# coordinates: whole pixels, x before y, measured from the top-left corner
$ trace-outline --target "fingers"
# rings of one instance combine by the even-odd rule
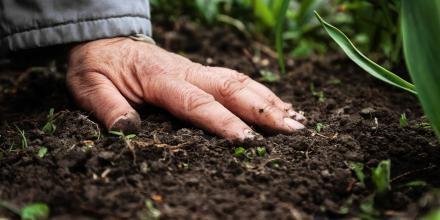
[[[206,92],[213,95],[223,105],[241,118],[248,122],[256,124],[268,130],[286,133],[290,133],[296,130],[304,128],[304,125],[293,119],[288,115],[292,115],[288,105],[283,102],[266,88],[258,92],[254,91],[260,89],[258,85],[255,86],[254,81],[244,75],[225,68],[210,67],[206,67],[198,65],[189,69],[185,74],[185,80],[195,85]],[[255,88],[250,87],[249,84],[253,84]]]
[[[68,73],[67,78],[67,84],[73,96],[81,107],[88,111],[93,113],[98,120],[104,123],[109,130],[120,131],[127,133],[132,133],[138,131],[140,128],[140,118],[138,114],[131,106],[109,79],[100,73],[92,72],[82,74],[72,73]]]
[[[286,103],[284,102],[279,98],[269,89],[265,86],[258,82],[253,80],[249,80],[248,87],[261,96],[266,98],[269,102],[273,102],[274,105],[283,110],[286,111],[289,116],[290,117],[299,122],[305,125],[307,121],[305,117],[301,114],[293,110],[292,104],[290,103]],[[234,72],[236,71],[231,71]]]
[[[255,135],[251,128],[217,101],[210,95],[193,85],[183,80],[167,75],[154,75],[143,80],[144,96],[146,102],[165,108],[175,116],[188,121],[215,134],[230,140],[243,140],[247,138],[254,138]]]

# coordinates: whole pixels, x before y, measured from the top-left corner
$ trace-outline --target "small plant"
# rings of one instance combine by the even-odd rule
[[[38,152],[38,157],[43,158],[44,158],[47,153],[48,149],[46,147],[42,146],[41,146]]]
[[[317,123],[315,129],[315,130],[319,133],[323,130],[324,126],[322,123]]]
[[[234,156],[237,157],[241,157],[245,155],[246,149],[242,147],[238,147],[236,148],[235,148],[234,152]]]
[[[401,127],[403,128],[408,126],[408,121],[405,113],[404,113],[402,114],[401,115],[399,121],[400,127]]]
[[[135,134],[131,134],[125,135],[123,132],[119,131],[109,131],[110,134],[117,136],[123,139],[130,140],[131,140],[137,137]]]
[[[266,82],[278,82],[280,79],[279,75],[276,74],[270,71],[266,70],[262,70],[260,71],[261,77],[261,81]]]
[[[0,207],[2,207],[12,212],[21,217],[22,220],[45,220],[49,218],[49,216],[50,210],[48,205],[43,203],[34,203],[26,205],[25,207],[21,209],[21,210],[6,202],[2,201],[0,201]]]
[[[256,150],[256,154],[261,157],[264,157],[265,156],[267,152],[265,147],[257,147]]]
[[[19,132],[21,143],[21,147],[22,149],[26,149],[28,148],[28,144],[27,139],[25,135],[25,131],[23,130],[21,130],[16,126],[17,131]]]
[[[387,192],[391,189],[390,180],[390,160],[385,160],[380,162],[376,168],[372,169],[372,171],[371,175],[372,181],[375,187],[376,192],[379,194],[383,194]]]
[[[319,102],[324,102],[326,98],[323,91],[317,91],[315,88],[314,84],[312,84],[314,83],[310,84],[310,90],[313,96],[317,97]]]
[[[147,208],[145,215],[144,214],[143,219],[148,220],[156,220],[160,219],[161,213],[158,209],[154,207],[154,205],[152,201],[148,199],[146,199],[145,202],[146,210]]]
[[[350,170],[351,168],[354,172],[359,181],[362,185],[363,186],[365,186],[365,175],[363,170],[364,168],[364,164],[360,163],[351,163],[350,166]]]
[[[56,125],[54,123],[55,119],[54,114],[54,108],[51,108],[47,116],[47,121],[45,125],[43,126],[42,131],[47,134],[52,134],[54,133],[56,129]]]

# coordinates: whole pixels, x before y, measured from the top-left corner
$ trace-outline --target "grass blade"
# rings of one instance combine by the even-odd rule
[[[392,85],[403,89],[414,94],[417,94],[416,90],[414,85],[406,81],[395,74],[389,71],[377,64],[372,61],[364,55],[358,50],[344,33],[328,23],[321,18],[317,12],[314,13],[332,39],[336,42],[350,59],[367,72],[373,76],[383,81]]]
[[[274,27],[275,23],[275,19],[273,14],[269,7],[265,2],[264,0],[253,0],[252,3],[253,3],[254,13],[267,27]]]
[[[440,138],[440,65],[440,53],[438,50],[438,45],[440,41],[440,1],[434,0],[424,0],[420,1],[408,0],[403,0],[401,9],[402,27],[405,59],[412,78],[416,86],[420,101],[424,110],[430,121],[438,137]]]
[[[283,32],[284,22],[289,5],[290,0],[282,0],[282,2],[280,10],[277,16],[275,30],[275,39],[276,49],[278,56],[278,62],[281,70],[281,74],[285,74],[286,70],[285,69],[285,60],[283,48],[284,47],[283,42]]]

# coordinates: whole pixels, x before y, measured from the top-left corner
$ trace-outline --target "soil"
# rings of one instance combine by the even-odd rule
[[[180,121],[161,109],[150,106],[141,109],[142,131],[130,140],[108,134],[94,119],[74,105],[65,88],[65,79],[62,68],[56,71],[52,68],[19,70],[1,66],[0,82],[0,200],[20,208],[31,202],[45,202],[51,207],[51,219],[153,219],[152,210],[145,206],[145,201],[151,201],[161,214],[160,219],[354,219],[362,217],[361,204],[365,204],[374,192],[369,172],[382,160],[391,159],[391,191],[376,202],[376,208],[381,214],[380,219],[416,219],[440,204],[440,198],[434,188],[440,186],[440,149],[434,133],[423,125],[425,119],[416,98],[410,94],[390,87],[371,77],[354,65],[342,55],[330,54],[287,62],[288,73],[278,82],[264,83],[284,100],[294,103],[297,110],[304,111],[309,121],[307,129],[291,135],[265,135],[264,139],[243,144],[231,143]],[[159,45],[207,65],[227,66],[258,78],[258,69],[277,71],[276,62],[271,52],[266,49],[261,50],[261,59],[253,64],[248,54],[256,54],[258,44],[226,28],[203,29],[190,24],[156,28],[156,37]],[[49,108],[54,108],[56,130],[52,135],[42,131]],[[362,186],[349,165],[356,162],[365,164],[366,186]],[[406,114],[410,125],[403,128],[398,124],[401,113]],[[234,157],[234,149],[241,146],[247,149],[246,156]],[[311,93],[310,84],[325,95],[321,101]],[[409,187],[404,184],[416,181],[426,181],[427,186]],[[19,218],[12,213],[0,208],[0,217]],[[23,148],[18,128],[24,131],[28,146]],[[267,153],[263,156],[256,156],[256,147],[266,147]],[[42,145],[49,150],[42,159],[37,153]],[[320,122],[324,127],[318,134],[314,128]]]

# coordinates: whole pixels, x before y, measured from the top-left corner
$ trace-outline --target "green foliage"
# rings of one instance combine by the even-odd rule
[[[47,134],[51,134],[55,132],[56,128],[56,125],[54,123],[55,119],[54,114],[54,108],[51,108],[47,116],[47,121],[45,125],[43,126],[42,131]]]
[[[17,127],[16,126],[17,132],[18,130],[20,136],[21,146],[22,149],[26,149],[28,148],[28,144],[27,139],[25,135],[25,131],[23,130],[21,130]]]
[[[28,205],[21,210],[21,218],[24,220],[43,220],[48,219],[49,215],[49,210],[50,212],[48,205],[47,205],[43,203],[34,203]]]
[[[325,126],[321,123],[317,123],[315,129],[318,133],[320,133],[324,127]]]
[[[156,220],[160,219],[161,213],[158,209],[154,207],[154,205],[152,201],[148,199],[146,199],[145,202],[146,209],[147,209],[145,214],[142,219],[149,220]]]
[[[110,134],[117,136],[123,139],[129,140],[133,139],[137,137],[135,134],[130,134],[126,135],[121,131],[109,131]]]
[[[326,98],[323,91],[317,91],[315,88],[314,84],[312,84],[314,83],[310,84],[310,90],[313,96],[317,97],[319,102],[323,102],[327,99]]]
[[[44,158],[47,153],[48,149],[46,147],[42,146],[41,146],[38,152],[38,157],[43,158]]]
[[[391,188],[390,183],[390,160],[385,160],[380,162],[376,168],[372,169],[372,175],[371,177],[377,193],[382,194],[387,192]]]
[[[350,170],[351,168],[354,172],[356,176],[362,185],[363,186],[365,186],[365,175],[363,170],[364,168],[364,164],[360,163],[351,163],[350,166]]]
[[[284,40],[282,35],[283,33],[284,22],[285,18],[289,5],[290,0],[282,0],[281,3],[280,9],[278,10],[275,29],[275,45],[278,57],[278,62],[280,67],[281,73],[281,74],[285,74],[286,70],[285,69],[285,60],[284,53],[283,48],[284,50]]]
[[[426,115],[427,115],[438,138],[440,138],[440,67],[439,63],[440,59],[440,52],[435,49],[440,41],[440,1],[424,1],[402,0],[401,14],[402,18],[402,25],[403,43],[405,58],[408,69],[417,89],[419,99]]]
[[[265,156],[267,152],[265,147],[257,147],[256,150],[256,154],[261,157],[264,157]]]
[[[430,212],[426,215],[421,218],[421,220],[439,220],[440,218],[440,208],[437,209]]]
[[[385,82],[397,87],[401,88],[414,94],[417,94],[416,90],[414,85],[406,81],[397,75],[389,71],[372,61],[359,51],[342,31],[331,25],[325,21],[316,13],[318,19],[331,38],[338,44],[348,57],[364,70],[369,73],[373,76]]]
[[[408,126],[408,120],[405,113],[402,113],[399,120],[400,127],[401,127],[403,128]]]
[[[280,76],[276,74],[273,73],[273,72],[266,70],[261,70],[259,71],[261,75],[261,76],[260,80],[264,82],[276,82],[280,80]]]
[[[235,148],[234,152],[234,156],[236,157],[240,157],[244,155],[245,155],[246,149],[242,147],[239,147]]]

